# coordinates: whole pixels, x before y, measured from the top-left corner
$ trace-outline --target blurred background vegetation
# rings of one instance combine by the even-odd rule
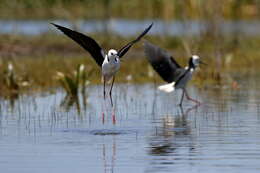
[[[244,19],[259,18],[260,0],[185,0],[131,0],[127,1],[117,0],[0,0],[0,9],[1,11],[0,18],[5,19],[46,19],[61,18],[66,19],[70,18],[81,19],[94,19],[111,17],[115,17],[137,19],[156,18],[168,20],[175,19],[205,19],[214,18],[218,15],[226,19],[233,19],[242,18]]]
[[[136,21],[143,21],[143,28],[152,21],[155,22],[152,30],[156,28],[157,22],[180,22],[184,24],[193,21],[206,21],[206,29],[197,35],[186,34],[182,35],[170,35],[166,33],[158,35],[149,33],[146,39],[170,51],[178,60],[182,65],[186,64],[188,57],[194,53],[198,54],[207,62],[208,66],[199,71],[197,76],[194,81],[197,86],[204,87],[210,85],[227,85],[233,87],[239,86],[238,75],[247,75],[258,72],[258,65],[260,54],[259,47],[260,43],[260,39],[259,35],[250,34],[245,34],[239,31],[240,25],[235,25],[237,32],[232,32],[224,35],[221,31],[220,25],[225,22],[250,21],[256,21],[256,30],[260,15],[260,0],[254,0],[137,0],[125,1],[119,0],[0,0],[0,21],[29,22],[45,21],[44,25],[48,25],[49,29],[53,31],[56,30],[49,25],[49,22],[62,20],[74,24],[78,21],[98,20],[106,22],[110,20],[118,19],[126,21],[126,26],[128,26],[127,22]],[[40,89],[60,86],[55,76],[57,71],[68,74],[77,68],[79,64],[85,64],[86,72],[91,74],[88,80],[92,83],[100,83],[100,71],[88,54],[75,43],[62,34],[58,34],[53,32],[49,32],[36,35],[28,35],[13,33],[0,34],[0,79],[3,83],[0,87],[0,91],[6,91],[10,87],[7,83],[6,76],[8,73],[8,65],[12,64],[15,73],[12,78],[19,87],[11,87],[11,90],[24,88],[23,87]],[[140,42],[130,50],[125,61],[129,58],[136,57],[128,64],[122,63],[121,72],[117,78],[118,82],[152,82],[161,80],[151,69],[149,65],[144,58],[142,46]],[[125,36],[107,31],[102,33],[98,32],[86,33],[94,38],[106,49],[112,48],[119,48],[124,44],[133,39],[135,35]],[[124,29],[127,33],[128,27]]]

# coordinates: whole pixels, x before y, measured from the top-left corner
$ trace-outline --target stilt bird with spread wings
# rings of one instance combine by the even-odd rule
[[[105,88],[106,82],[110,81],[112,78],[112,82],[111,87],[109,93],[112,107],[113,103],[111,95],[116,73],[117,73],[120,67],[120,60],[127,52],[132,46],[132,45],[136,43],[146,34],[147,34],[153,25],[153,23],[148,26],[136,39],[130,42],[117,51],[113,49],[110,49],[106,55],[105,52],[103,48],[101,48],[99,44],[92,38],[83,34],[53,23],[50,23],[53,25],[61,31],[70,38],[76,42],[81,46],[87,51],[89,52],[96,62],[102,69],[103,83],[103,90],[104,98],[105,100],[106,93]]]

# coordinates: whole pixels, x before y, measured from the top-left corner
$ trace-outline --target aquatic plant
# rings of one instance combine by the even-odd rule
[[[19,88],[18,81],[14,71],[13,64],[10,62],[9,61],[7,69],[4,76],[4,83],[9,90],[18,90]]]
[[[69,96],[74,97],[76,98],[81,90],[82,93],[85,93],[85,88],[89,83],[88,79],[87,81],[87,77],[88,77],[85,69],[85,65],[81,64],[79,65],[78,65],[76,69],[73,73],[74,74],[65,74],[61,72],[57,72],[56,76],[61,85]]]

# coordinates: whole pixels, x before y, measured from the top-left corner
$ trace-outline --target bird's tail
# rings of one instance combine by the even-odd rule
[[[173,92],[175,89],[175,82],[173,82],[171,83],[159,86],[158,89],[162,91],[166,92],[170,93],[168,92]]]

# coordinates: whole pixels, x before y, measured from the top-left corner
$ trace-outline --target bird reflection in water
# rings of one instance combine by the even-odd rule
[[[189,150],[187,151],[192,151],[194,148],[192,141],[191,130],[188,122],[187,119],[188,114],[193,110],[194,110],[200,106],[196,105],[184,111],[182,107],[180,105],[180,115],[176,116],[172,116],[168,115],[162,118],[159,122],[159,128],[157,125],[155,128],[155,132],[156,133],[151,136],[150,141],[149,154],[153,156],[168,156],[177,154],[179,149],[181,150],[185,148]]]
[[[104,169],[104,173],[111,172],[113,173],[114,171],[115,164],[116,158],[116,137],[115,135],[111,136],[113,137],[113,141],[112,146],[107,146],[111,144],[109,144],[105,142],[103,143],[102,152],[102,157]],[[112,153],[109,153],[110,152]]]

